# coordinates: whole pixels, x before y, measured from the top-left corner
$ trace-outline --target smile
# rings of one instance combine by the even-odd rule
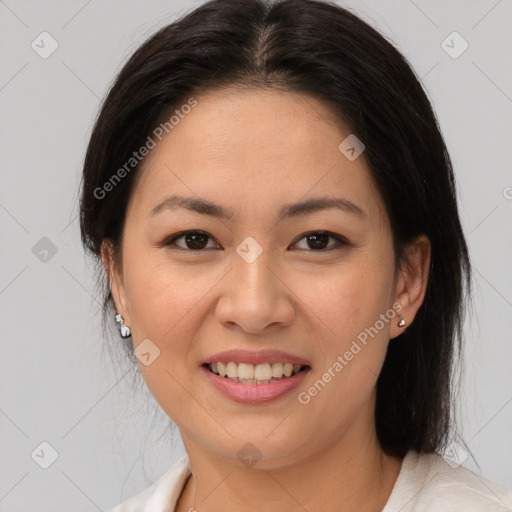
[[[261,364],[239,363],[233,361],[225,362],[207,363],[206,366],[211,372],[227,379],[233,382],[240,383],[247,385],[262,385],[280,381],[285,378],[288,378],[297,374],[307,366],[297,364],[276,362],[272,363],[266,362]]]
[[[232,401],[245,404],[259,404],[271,402],[284,397],[300,384],[312,368],[306,365],[293,365],[289,363],[262,363],[254,365],[249,363],[237,363],[230,361],[226,363],[219,362],[203,364],[200,369],[207,379],[210,385],[224,397]],[[229,377],[229,374],[236,375],[238,377]],[[278,378],[273,376],[281,374]],[[221,377],[221,372],[226,374]]]

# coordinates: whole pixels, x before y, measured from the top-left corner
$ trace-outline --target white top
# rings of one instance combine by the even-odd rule
[[[512,512],[512,493],[480,476],[466,468],[449,463],[438,454],[419,454],[414,451],[409,451],[403,460],[402,467],[391,494],[382,512]],[[172,466],[150,487],[107,512],[174,512],[176,504],[186,481],[191,472],[188,456],[186,454]]]

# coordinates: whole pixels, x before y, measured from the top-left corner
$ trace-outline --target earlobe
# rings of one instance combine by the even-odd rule
[[[403,332],[406,325],[410,326],[423,302],[426,292],[428,280],[431,254],[431,245],[428,237],[422,234],[410,241],[405,248],[404,261],[399,271],[397,282],[395,301],[400,303],[402,307],[398,315],[398,320],[394,326],[390,329],[390,337],[393,338],[398,336]]]

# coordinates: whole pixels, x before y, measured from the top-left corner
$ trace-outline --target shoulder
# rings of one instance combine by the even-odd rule
[[[107,512],[164,512],[168,510],[173,510],[180,495],[186,480],[190,474],[190,468],[188,456],[184,455],[150,486],[141,492],[120,504],[107,510]]]
[[[410,450],[404,459],[400,473],[387,504],[382,512],[393,512],[400,510],[404,512],[436,512],[441,510],[445,512],[512,512],[512,493],[466,468],[455,464],[437,454],[420,454]]]

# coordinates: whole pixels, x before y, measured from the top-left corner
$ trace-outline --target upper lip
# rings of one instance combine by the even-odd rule
[[[203,364],[221,362],[249,363],[254,365],[266,363],[275,363],[279,362],[284,363],[290,363],[296,365],[311,366],[310,362],[307,360],[279,350],[268,349],[257,351],[252,351],[240,349],[234,349],[222,352],[210,356],[201,363]]]

